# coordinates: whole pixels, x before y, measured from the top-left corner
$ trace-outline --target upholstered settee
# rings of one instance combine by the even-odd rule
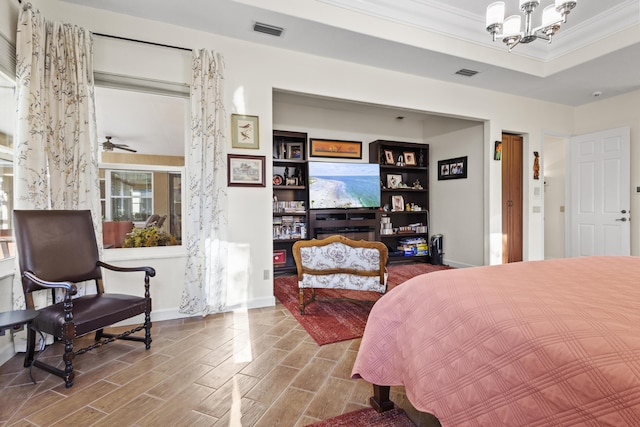
[[[315,289],[331,289],[373,291],[385,294],[387,287],[387,278],[386,265],[388,258],[388,249],[383,243],[360,240],[352,240],[340,235],[334,235],[327,238],[297,241],[293,246],[293,256],[297,267],[300,307],[300,313],[304,314],[305,306],[316,300]],[[305,299],[305,290],[311,291],[310,299]]]

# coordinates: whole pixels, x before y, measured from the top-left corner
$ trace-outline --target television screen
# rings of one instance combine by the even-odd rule
[[[311,209],[350,208],[378,208],[380,204],[380,173],[378,164],[345,162],[309,162],[309,199]]]

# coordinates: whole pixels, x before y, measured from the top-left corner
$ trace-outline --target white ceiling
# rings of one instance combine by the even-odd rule
[[[580,0],[550,45],[541,40],[518,46],[509,54],[501,41],[492,42],[485,28],[485,8],[492,0],[193,0],[184,3],[171,0],[62,0],[69,2],[169,23],[262,44],[394,70],[440,80],[489,89],[568,105],[576,106],[640,89],[640,2],[636,0]],[[252,30],[255,21],[285,28],[281,38],[258,33]],[[518,13],[518,0],[507,0],[507,15]],[[462,77],[454,73],[463,68],[479,71],[474,77]],[[534,26],[540,19],[541,8],[554,0],[542,0],[534,18]],[[145,40],[155,42],[154,35],[150,33]],[[592,95],[596,92],[602,93],[597,98]]]

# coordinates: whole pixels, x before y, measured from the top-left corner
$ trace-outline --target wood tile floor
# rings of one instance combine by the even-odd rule
[[[28,369],[22,367],[24,353],[19,353],[0,367],[0,426],[245,426],[302,426],[368,406],[368,400],[372,393],[371,385],[361,380],[350,380],[351,369],[360,343],[359,339],[319,347],[283,305],[273,307],[178,320],[155,322],[152,329],[153,344],[147,352],[141,343],[120,340],[79,356],[75,359],[76,377],[73,388],[66,389],[62,380],[37,368],[32,371],[37,383],[30,382]],[[57,361],[62,350],[60,343],[47,348],[40,358]],[[403,388],[393,387],[392,400],[409,412]],[[423,424],[410,413],[419,426]]]

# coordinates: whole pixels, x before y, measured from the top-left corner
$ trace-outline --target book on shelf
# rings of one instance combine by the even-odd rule
[[[305,213],[305,206],[304,201],[273,201],[273,213]]]

